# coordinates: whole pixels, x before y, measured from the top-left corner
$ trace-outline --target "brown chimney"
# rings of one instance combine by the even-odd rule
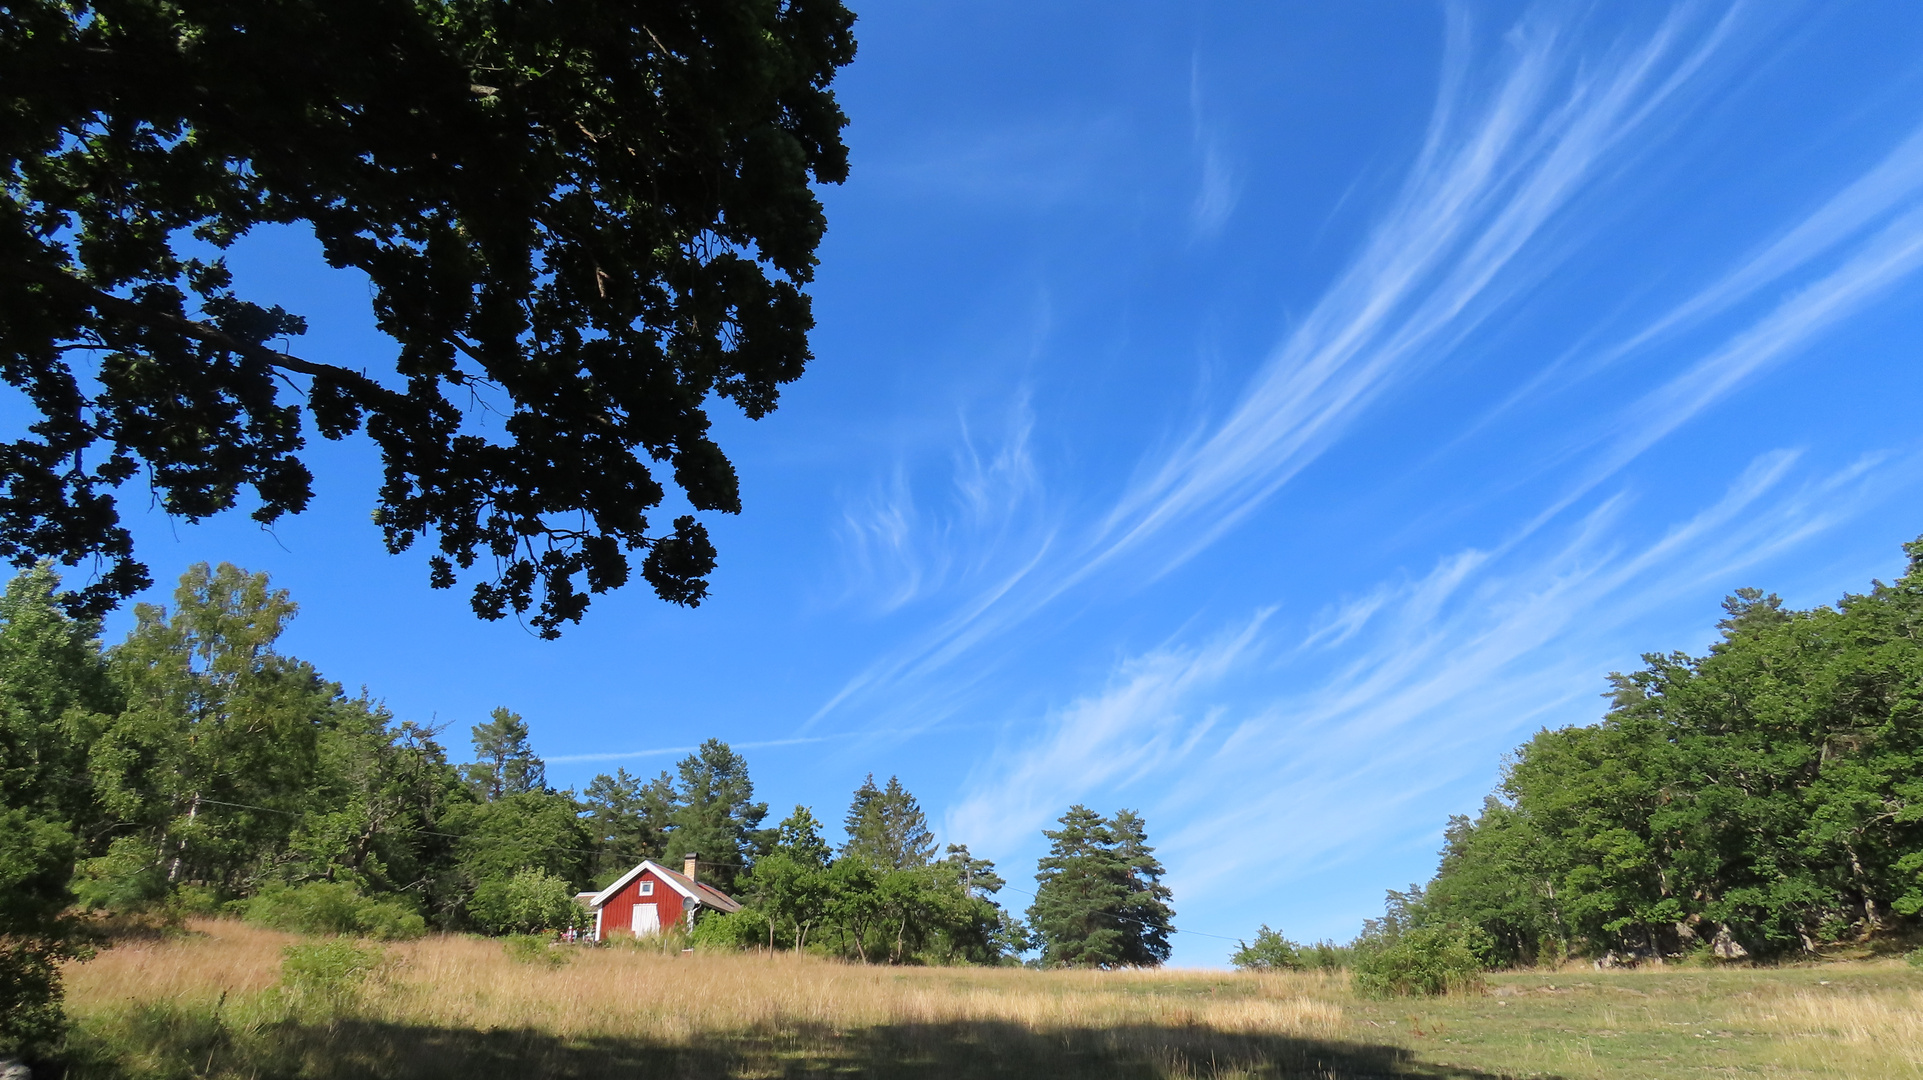
[[[696,879],[697,869],[697,854],[691,851],[686,853],[684,860],[684,875],[692,881]]]

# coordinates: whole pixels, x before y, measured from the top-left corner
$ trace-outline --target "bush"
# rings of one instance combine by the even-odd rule
[[[1905,956],[1906,962],[1912,967],[1923,969],[1923,947],[1909,951]]]
[[[484,882],[477,888],[469,905],[469,911],[478,926],[493,934],[527,934],[557,931],[586,925],[586,912],[574,899],[574,891],[564,879],[536,868],[524,868],[508,880],[496,879]]]
[[[1305,967],[1300,947],[1264,924],[1259,929],[1253,943],[1238,942],[1239,947],[1231,957],[1231,963],[1239,970],[1270,971],[1296,971]]]
[[[156,860],[151,842],[134,836],[123,836],[111,842],[105,855],[79,861],[70,886],[81,904],[88,909],[128,912],[145,910],[167,895],[169,885]]]
[[[1433,995],[1478,990],[1482,985],[1484,943],[1478,930],[1448,926],[1418,926],[1359,940],[1353,951],[1353,980],[1357,992],[1369,997],[1383,998],[1399,996]]]
[[[711,911],[699,917],[689,938],[692,947],[705,950],[745,949],[766,943],[766,919],[757,912],[747,909],[732,913]]]
[[[1352,966],[1354,949],[1350,946],[1336,944],[1326,939],[1302,948],[1301,955],[1305,967],[1311,970],[1330,972],[1346,969]]]
[[[559,968],[571,962],[572,956],[564,950],[555,947],[552,939],[544,935],[511,935],[505,941],[504,950],[511,959],[521,963],[542,965],[552,968]]]
[[[272,928],[307,934],[359,934],[381,940],[396,940],[420,937],[425,931],[425,919],[394,898],[374,899],[361,896],[352,886],[340,883],[317,882],[294,886],[271,886],[245,904],[246,920]]]
[[[359,946],[348,940],[337,938],[320,942],[291,945],[284,949],[281,986],[291,1002],[297,1006],[331,1013],[351,1009],[359,1003],[370,979],[380,967],[385,958],[380,948]]]

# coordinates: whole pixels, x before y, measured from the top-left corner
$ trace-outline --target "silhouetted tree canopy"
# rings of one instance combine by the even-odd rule
[[[472,606],[485,619],[525,613],[545,637],[630,576],[629,552],[645,551],[640,572],[666,601],[698,605],[716,553],[692,512],[661,528],[648,520],[674,486],[691,511],[740,511],[735,470],[709,433],[712,396],[761,418],[809,360],[810,281],[826,219],[810,184],[844,180],[848,164],[831,79],[854,56],[853,15],[836,0],[508,3],[497,0],[67,0],[29,0],[0,7],[0,373],[40,414],[24,438],[0,445],[0,557],[101,563],[96,580],[65,597],[74,615],[96,615],[150,583],[121,518],[115,491],[142,473],[162,509],[195,522],[248,501],[263,524],[307,507],[313,478],[300,456],[309,426],[331,440],[365,429],[385,459],[374,516],[392,553],[431,537],[430,583],[448,588],[477,562]],[[311,228],[329,265],[366,274],[378,326],[397,343],[392,355],[301,356],[287,342],[307,329],[296,297],[240,294],[219,252],[263,224]]]

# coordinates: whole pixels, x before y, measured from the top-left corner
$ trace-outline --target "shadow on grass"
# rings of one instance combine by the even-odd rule
[[[855,1076],[904,1080],[1034,1077],[1050,1080],[1183,1077],[1502,1080],[1496,1073],[1424,1064],[1403,1048],[1295,1037],[1231,1034],[1199,1026],[1066,1027],[1037,1031],[1018,1025],[985,1020],[845,1029],[806,1027],[753,1031],[680,1046],[617,1038],[564,1039],[539,1031],[444,1029],[347,1018],[323,1025],[279,1024],[246,1032],[229,1031],[211,1016],[176,1013],[162,1006],[127,1015],[109,1039],[101,1032],[78,1044],[68,1080],[171,1080],[188,1077],[323,1080],[488,1080],[492,1078],[642,1078]]]

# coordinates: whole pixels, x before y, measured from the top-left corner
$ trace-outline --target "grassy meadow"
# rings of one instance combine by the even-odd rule
[[[318,1002],[281,986],[283,948],[302,939],[229,921],[208,922],[181,936],[124,942],[69,970],[69,1008],[76,1021],[73,1076],[142,1078],[773,1077],[843,1075],[886,1077],[1318,1077],[1923,1077],[1923,974],[1893,960],[1775,969],[1583,971],[1493,975],[1485,994],[1379,1002],[1354,998],[1342,976],[1181,971],[1111,972],[866,967],[795,956],[668,954],[635,948],[553,950],[563,961],[515,959],[499,940],[439,936],[391,946],[357,994]]]

